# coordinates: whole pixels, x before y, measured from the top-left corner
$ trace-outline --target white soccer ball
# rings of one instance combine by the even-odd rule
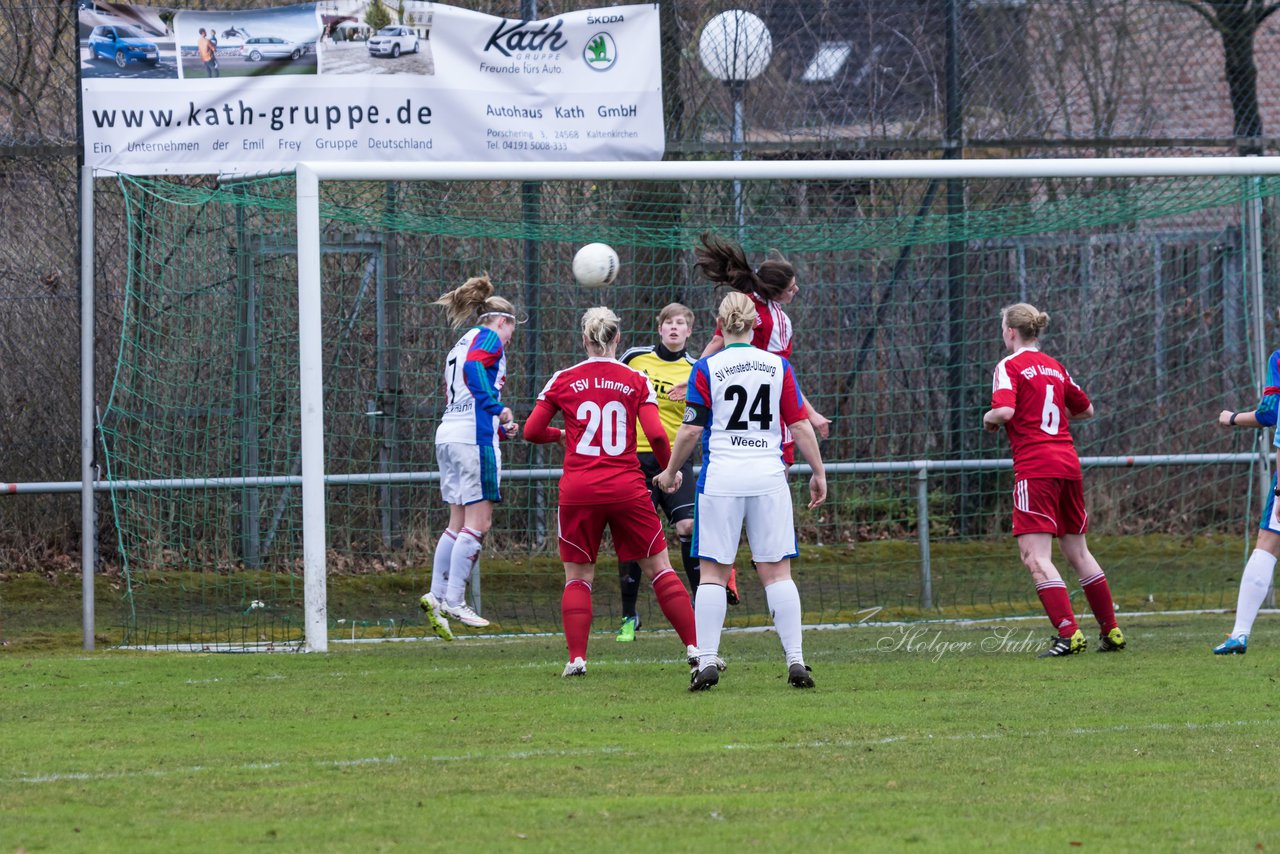
[[[578,283],[585,287],[602,287],[610,284],[616,279],[620,266],[618,255],[609,245],[602,243],[590,243],[579,249],[572,262],[572,272]]]
[[[267,605],[261,600],[253,600],[250,604],[250,609],[253,610],[264,609]]]

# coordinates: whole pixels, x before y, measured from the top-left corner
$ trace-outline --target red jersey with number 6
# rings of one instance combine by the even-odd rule
[[[1015,479],[1038,478],[1082,479],[1081,469],[1069,428],[1069,412],[1082,412],[1090,406],[1090,400],[1059,362],[1035,349],[1024,348],[1005,358],[996,366],[993,377],[992,408],[1012,407],[1015,415],[1005,424],[1013,455]]]
[[[636,454],[636,425],[642,407],[653,406],[652,416],[657,417],[657,397],[647,376],[613,359],[593,357],[554,374],[539,395],[539,403],[546,402],[563,413],[566,434],[563,473],[559,487],[559,504],[619,503],[638,495],[648,501],[649,491]]]

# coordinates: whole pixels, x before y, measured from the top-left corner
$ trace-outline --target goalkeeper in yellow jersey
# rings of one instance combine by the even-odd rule
[[[620,358],[624,364],[647,375],[657,395],[659,414],[669,439],[673,440],[685,412],[683,384],[687,383],[694,360],[686,351],[686,344],[694,325],[694,313],[681,303],[670,303],[658,314],[658,341],[655,345],[630,348]],[[653,479],[662,469],[642,431],[637,431],[637,453],[656,508],[661,508],[667,519],[674,526],[681,549],[682,566],[692,589],[696,589],[699,582],[699,561],[690,554],[696,481],[692,469],[692,459],[683,466],[683,486],[674,493],[668,494],[652,486]],[[619,562],[624,621],[616,639],[621,642],[631,642],[640,623],[637,601],[642,575],[638,562]],[[682,386],[674,399],[671,395],[672,386]]]

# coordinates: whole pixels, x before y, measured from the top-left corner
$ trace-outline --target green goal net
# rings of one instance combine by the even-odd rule
[[[530,317],[510,344],[504,400],[523,418],[551,373],[583,359],[577,323],[585,307],[606,303],[623,318],[625,347],[653,342],[658,310],[676,300],[695,311],[694,356],[709,341],[718,294],[693,268],[692,246],[704,230],[739,239],[753,260],[776,248],[799,268],[800,295],[788,309],[796,330],[793,360],[805,394],[834,424],[823,446],[832,496],[823,508],[795,513],[802,553],[794,566],[808,622],[1039,614],[1034,590],[1009,535],[1012,484],[1007,441],[979,428],[1001,346],[999,308],[1025,299],[1053,317],[1043,342],[1093,398],[1099,417],[1072,427],[1085,467],[1091,542],[1122,610],[1230,608],[1263,488],[1259,435],[1215,427],[1219,408],[1251,408],[1259,388],[1256,285],[1245,215],[1253,205],[1270,224],[1274,179],[971,179],[949,189],[945,180],[615,181],[322,182],[321,202],[327,618],[333,640],[429,635],[416,603],[429,582],[432,550],[447,517],[435,481],[433,434],[442,406],[442,358],[456,338],[433,299],[482,271]],[[303,625],[297,230],[294,180],[280,177],[220,184],[122,177],[131,263],[114,381],[99,423],[116,539],[104,556],[120,572],[125,643],[198,648],[298,645]],[[562,574],[556,550],[557,451],[517,441],[505,445],[503,495],[471,595],[497,632],[558,631]],[[614,246],[624,265],[616,284],[596,291],[573,283],[569,264],[576,247],[596,240]],[[615,628],[620,616],[616,562],[606,546],[594,583],[597,629]],[[748,570],[730,624],[767,624],[764,596]],[[641,602],[646,629],[663,623],[652,600]],[[808,478],[792,474],[798,496]]]

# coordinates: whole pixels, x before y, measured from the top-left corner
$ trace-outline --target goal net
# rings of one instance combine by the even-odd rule
[[[297,185],[292,175],[221,184],[122,177],[130,262],[111,398],[101,414],[101,453],[115,535],[103,558],[119,574],[126,644],[202,648],[300,645],[305,637],[304,423],[322,428],[323,516],[320,569],[327,583],[308,614],[332,640],[429,635],[416,603],[429,584],[431,552],[447,517],[434,478],[433,432],[442,408],[442,358],[456,338],[433,299],[482,271],[529,316],[509,346],[505,400],[523,419],[550,374],[583,358],[578,322],[585,307],[606,303],[623,318],[625,346],[654,343],[657,312],[677,300],[695,311],[694,356],[708,342],[719,294],[693,270],[693,245],[708,230],[740,240],[753,260],[776,248],[797,266],[801,293],[788,310],[796,329],[793,361],[806,396],[834,422],[822,451],[830,471],[828,504],[795,514],[802,551],[795,568],[808,622],[1039,614],[1035,592],[1009,535],[1012,479],[1006,438],[981,431],[993,366],[1002,356],[999,308],[1028,300],[1052,315],[1044,348],[1067,365],[1095,402],[1098,418],[1072,427],[1085,469],[1091,540],[1122,610],[1231,607],[1259,502],[1267,441],[1253,432],[1217,428],[1220,408],[1252,408],[1260,386],[1258,329],[1272,339],[1271,312],[1263,313],[1250,222],[1267,222],[1278,184],[1270,177],[1098,178],[844,179],[807,168],[806,177],[730,180],[669,175],[661,180],[321,181],[318,240],[317,327],[300,330]],[[516,441],[505,445],[503,494],[471,594],[496,632],[557,631],[563,576],[555,547],[558,452]],[[597,240],[615,247],[624,265],[616,284],[592,291],[573,283],[569,264],[577,246]],[[621,618],[615,561],[606,546],[595,583],[596,629],[614,629]],[[300,332],[313,334],[323,383],[319,406],[302,406]],[[748,570],[730,624],[767,624],[764,596]],[[661,623],[655,604],[641,599],[646,628]],[[798,497],[808,478],[792,473]]]

